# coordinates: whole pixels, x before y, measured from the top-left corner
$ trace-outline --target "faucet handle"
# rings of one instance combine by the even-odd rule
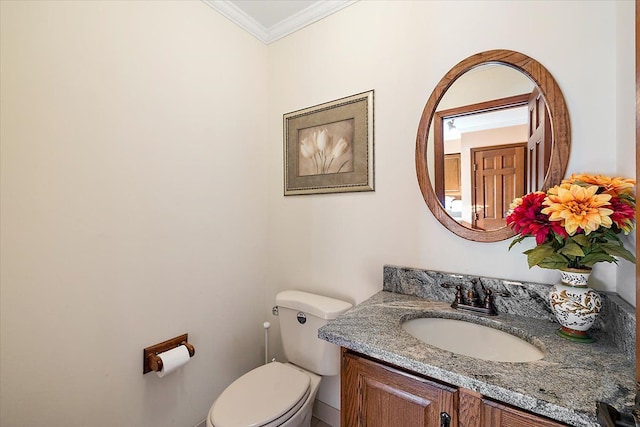
[[[471,288],[467,293],[467,298],[468,304],[472,306],[473,307],[477,307],[478,305],[478,295],[474,288]]]
[[[491,296],[492,298],[492,293],[491,289],[486,289],[485,291],[485,295],[483,303],[484,308],[489,309],[493,308],[492,307],[492,303]]]
[[[487,311],[487,314],[492,315],[497,315],[497,313],[495,307],[493,303],[492,296],[493,293],[491,289],[486,289],[485,294],[486,295],[484,299],[483,306]]]
[[[464,304],[464,299],[461,285],[455,285],[456,291],[453,303],[452,302],[451,307],[455,309],[456,308],[460,305]]]

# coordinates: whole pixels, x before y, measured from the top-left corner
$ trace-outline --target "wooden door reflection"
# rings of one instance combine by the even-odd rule
[[[504,225],[507,211],[512,200],[524,194],[526,169],[525,164],[525,155],[526,143],[495,147],[485,147],[471,150],[472,164],[472,224],[473,228],[482,230],[487,229],[495,229]]]

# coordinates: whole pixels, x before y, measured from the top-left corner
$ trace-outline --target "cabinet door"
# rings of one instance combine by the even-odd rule
[[[341,427],[435,427],[441,425],[440,418],[441,411],[448,413],[451,418],[450,427],[457,427],[457,416],[454,405],[456,389],[408,373],[358,356],[347,352],[343,352],[341,383]]]
[[[566,427],[567,425],[520,410],[516,408],[486,399],[483,399],[483,427]]]
[[[455,154],[445,154],[444,158],[445,172],[445,195],[451,196],[459,199],[461,196],[461,156],[459,152]]]

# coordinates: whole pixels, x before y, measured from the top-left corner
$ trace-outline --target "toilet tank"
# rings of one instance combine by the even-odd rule
[[[324,376],[338,375],[340,371],[340,355],[338,346],[318,338],[318,329],[337,316],[351,308],[353,304],[343,301],[302,291],[288,290],[278,293],[276,297],[283,349],[288,361],[300,367]]]

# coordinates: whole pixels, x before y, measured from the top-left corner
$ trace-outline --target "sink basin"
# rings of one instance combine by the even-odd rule
[[[507,362],[529,362],[541,359],[545,356],[538,348],[523,339],[497,329],[461,320],[441,318],[418,318],[407,321],[402,324],[403,329],[416,338],[428,344],[451,352],[484,360]]]

